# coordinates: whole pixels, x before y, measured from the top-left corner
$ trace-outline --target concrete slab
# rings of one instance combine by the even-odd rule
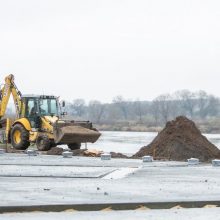
[[[202,208],[200,209],[183,209],[161,210],[146,210],[124,211],[111,211],[89,212],[76,212],[73,210],[67,210],[66,212],[54,213],[16,213],[0,214],[0,220],[11,220],[45,220],[64,220],[68,219],[75,220],[104,220],[102,219],[109,220],[119,220],[123,219],[130,220],[147,220],[145,219],[152,220],[177,220],[175,219],[182,220],[187,220],[191,219],[196,220],[202,220],[213,219],[220,220],[220,208]]]
[[[50,166],[70,166],[91,167],[138,167],[143,164],[141,160],[129,159],[124,160],[122,159],[115,159],[104,161],[103,162],[100,158],[80,157],[73,156],[72,158],[65,158],[61,155],[56,156],[52,155],[47,155],[29,156],[25,154],[20,154],[10,153],[6,154],[0,155],[0,165],[35,165],[39,166],[43,165]]]
[[[107,167],[108,168],[100,167],[85,167],[63,166],[38,166],[26,165],[28,166],[20,165],[1,165],[0,168],[0,177],[45,177],[74,178],[97,178],[102,177],[114,171],[116,169]]]
[[[19,169],[30,169],[31,165],[35,165],[28,172],[35,172],[40,173],[42,167],[48,164],[47,168],[53,175],[60,174],[64,169],[65,175],[76,178],[56,178],[45,175],[45,177],[12,177],[0,176],[0,196],[1,194],[0,206],[28,206],[35,205],[68,204],[90,204],[123,203],[136,203],[190,201],[220,201],[220,167],[214,167],[210,164],[201,164],[198,166],[189,166],[184,162],[153,162],[149,164],[143,164],[141,160],[113,159],[110,161],[101,161],[100,158],[84,158],[80,157],[67,159],[57,156],[45,156],[29,157],[26,155],[8,155],[5,157],[0,155],[0,164],[11,163],[15,165],[2,165],[1,172],[7,172],[10,166],[15,173],[14,166],[19,166]],[[112,172],[112,178],[78,178],[81,172],[85,174],[91,173],[98,176],[102,171],[105,173],[112,169],[119,174],[121,169],[126,167],[135,168],[132,172],[129,172],[121,178],[115,178]],[[27,163],[29,166],[20,165]],[[47,174],[49,172],[43,171]]]

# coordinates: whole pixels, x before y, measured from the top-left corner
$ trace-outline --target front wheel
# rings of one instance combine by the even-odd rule
[[[29,138],[29,133],[21,124],[17,124],[14,126],[13,127],[11,131],[11,143],[14,148],[19,150],[23,150],[27,149],[30,145]]]
[[[67,145],[71,150],[75,150],[80,149],[81,145],[81,143],[70,143],[72,144],[67,144]]]

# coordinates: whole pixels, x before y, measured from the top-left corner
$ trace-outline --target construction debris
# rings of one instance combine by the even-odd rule
[[[72,150],[73,156],[84,156],[84,151],[85,153],[86,149],[75,149],[77,150]]]
[[[55,147],[51,148],[51,149],[47,151],[47,155],[62,155],[63,151],[63,148]]]
[[[95,149],[79,149],[75,150],[72,150],[73,154],[73,156],[80,156],[95,157],[100,157],[100,156],[103,152],[104,151],[100,151]]]
[[[84,154],[85,156],[94,157],[100,157],[100,156],[103,152],[104,151],[100,151],[95,149],[89,149],[85,151],[84,150]]]
[[[154,159],[165,159],[179,161],[185,161],[189,158],[197,158],[201,161],[210,161],[211,159],[220,158],[220,150],[214,145],[208,141],[206,137],[204,137],[196,126],[194,122],[183,116],[179,116],[173,121],[168,122],[165,127],[149,145],[141,148],[132,158],[140,158],[146,155],[150,155],[154,157]]]
[[[95,157],[100,157],[104,152],[99,150],[93,149],[76,149],[78,150],[73,150],[71,151],[73,156],[78,156]],[[55,147],[51,148],[51,149],[47,151],[47,155],[62,155],[63,151],[64,151],[63,148],[58,147]],[[110,152],[110,156],[113,158],[129,158],[125,155],[120,153]]]

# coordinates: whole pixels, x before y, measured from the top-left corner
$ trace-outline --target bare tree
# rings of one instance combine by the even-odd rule
[[[218,116],[220,112],[220,102],[219,98],[212,96],[214,95],[209,95],[209,103],[206,110],[208,115],[213,117],[214,116]]]
[[[196,97],[198,105],[199,116],[202,118],[205,118],[208,114],[209,112],[207,111],[209,107],[209,97],[206,92],[201,90],[202,91],[200,91],[196,93]]]
[[[123,97],[122,96],[118,96],[113,99],[113,103],[117,106],[118,106],[121,111],[123,115],[124,119],[127,119],[128,115],[128,108],[127,103]]]
[[[138,100],[134,102],[135,112],[139,119],[139,122],[142,123],[143,123],[142,117],[143,113],[142,108],[142,102]]]
[[[159,105],[159,100],[155,99],[156,100],[153,100],[151,107],[151,113],[153,117],[155,122],[155,126],[158,126],[159,125],[160,113],[159,107],[160,103]]]
[[[153,101],[156,102],[157,102],[158,106],[159,112],[164,123],[166,123],[169,119],[171,112],[171,96],[168,94],[164,94],[166,95],[162,95],[158,97]]]
[[[153,100],[153,102],[147,101],[131,101],[125,100],[122,96],[118,96],[113,99],[112,103],[104,104],[96,100],[92,101],[87,105],[83,99],[77,99],[70,103],[67,102],[67,110],[70,114],[76,118],[80,119],[89,119],[95,123],[104,123],[107,125],[114,125],[118,123],[119,127],[123,124],[128,123],[132,124],[138,121],[141,123],[152,124],[152,120],[155,126],[163,125],[165,123],[169,120],[174,118],[179,115],[184,115],[192,118],[195,120],[207,120],[211,117],[214,118],[220,115],[220,99],[214,96],[207,94],[205,91],[191,92],[187,90],[181,90],[183,91],[178,91],[172,95],[168,94],[164,94],[160,96]]]
[[[186,115],[188,115],[192,118],[193,118],[195,109],[196,109],[196,98],[195,94],[187,90],[181,90],[183,91],[178,91],[175,93],[176,97],[180,100],[181,107],[183,111],[184,111]]]
[[[105,107],[104,106],[102,103],[96,100],[92,100],[94,101],[90,101],[89,104],[88,108],[89,112],[89,116],[91,120],[98,124],[99,124],[103,115]]]
[[[76,99],[74,100],[73,101],[71,107],[76,115],[80,117],[84,114],[85,108],[85,103],[84,99]]]

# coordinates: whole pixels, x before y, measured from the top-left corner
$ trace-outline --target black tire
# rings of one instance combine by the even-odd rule
[[[80,149],[81,145],[81,143],[70,143],[72,144],[67,144],[67,145],[71,150],[75,150]]]
[[[47,151],[51,149],[51,142],[47,135],[42,135],[38,136],[38,137],[36,141],[36,145],[39,151]]]
[[[29,137],[29,133],[21,124],[17,124],[15,125],[14,125],[11,131],[10,138],[11,136],[11,143],[14,148],[20,150],[25,150],[30,146]]]
[[[57,146],[57,145],[54,141],[50,141],[50,147],[52,148]]]

